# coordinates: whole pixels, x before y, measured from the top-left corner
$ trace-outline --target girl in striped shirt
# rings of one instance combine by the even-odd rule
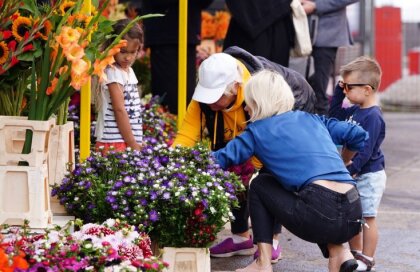
[[[141,149],[142,133],[141,105],[139,92],[137,87],[138,81],[131,67],[143,45],[143,32],[140,25],[136,24],[124,35],[123,39],[127,40],[127,46],[121,48],[120,52],[114,56],[115,60],[115,65],[106,67],[107,80],[101,84],[101,90],[98,99],[98,112],[96,130],[96,138],[97,136],[96,148],[102,151],[105,155],[112,145],[115,151],[123,151],[128,147],[137,150]],[[121,19],[113,26],[115,35],[121,33],[129,22],[129,19]]]

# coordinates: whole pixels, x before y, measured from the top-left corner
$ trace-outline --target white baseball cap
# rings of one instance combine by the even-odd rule
[[[198,75],[199,80],[192,98],[193,99],[201,103],[210,104],[214,103],[221,98],[227,86],[235,81],[240,82],[242,81],[241,77],[238,71],[238,67],[237,60],[233,57],[225,53],[216,53],[204,60],[200,65]]]

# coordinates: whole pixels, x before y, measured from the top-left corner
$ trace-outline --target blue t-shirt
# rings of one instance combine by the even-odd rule
[[[352,160],[354,162],[347,167],[351,175],[356,174],[360,175],[362,174],[379,171],[385,169],[385,162],[383,153],[380,147],[385,137],[385,123],[383,119],[381,110],[379,106],[375,106],[367,108],[361,108],[357,105],[352,106],[347,108],[343,108],[342,105],[345,95],[342,89],[337,85],[334,92],[329,112],[329,116],[341,120],[345,120],[352,123],[357,124],[364,128],[369,134],[369,138],[364,147],[363,150],[359,151]]]
[[[329,180],[355,184],[344,164],[341,157],[336,148],[336,144],[346,144],[350,150],[355,151],[361,150],[368,135],[361,127],[347,122],[341,122],[336,119],[328,119],[324,117],[300,111],[290,111],[282,114],[256,121],[248,125],[244,132],[229,142],[226,147],[213,153],[217,162],[223,168],[242,163],[254,155],[263,163],[265,168],[273,174],[286,190],[293,191],[298,191],[306,185],[316,180]]]

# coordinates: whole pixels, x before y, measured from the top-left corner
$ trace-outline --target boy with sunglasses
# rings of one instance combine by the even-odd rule
[[[340,72],[343,80],[339,82],[335,88],[329,112],[329,117],[334,117],[340,120],[344,120],[361,125],[369,134],[369,139],[365,144],[364,149],[356,154],[351,160],[347,160],[347,151],[344,145],[342,155],[349,172],[356,180],[362,204],[363,216],[366,223],[363,228],[363,232],[356,236],[349,242],[351,250],[358,262],[358,267],[356,271],[374,271],[374,256],[378,240],[378,230],[376,222],[378,207],[384,191],[386,183],[386,175],[384,169],[384,156],[380,148],[385,136],[385,123],[377,99],[377,91],[379,87],[382,73],[379,65],[376,60],[363,56],[356,59],[348,64],[341,67]],[[345,97],[354,105],[347,108],[343,108],[342,104]]]

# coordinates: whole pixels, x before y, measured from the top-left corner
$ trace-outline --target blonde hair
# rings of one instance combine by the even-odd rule
[[[262,70],[251,77],[245,87],[245,103],[251,110],[250,122],[266,118],[292,110],[294,106],[295,101],[293,93],[290,87],[281,75],[275,71],[267,70]]]
[[[375,91],[379,88],[381,80],[382,75],[382,71],[380,66],[378,62],[374,59],[367,56],[361,56],[340,68],[340,73],[342,77],[347,76],[352,73],[356,73],[360,81],[359,83],[365,84],[369,85],[373,87]]]

